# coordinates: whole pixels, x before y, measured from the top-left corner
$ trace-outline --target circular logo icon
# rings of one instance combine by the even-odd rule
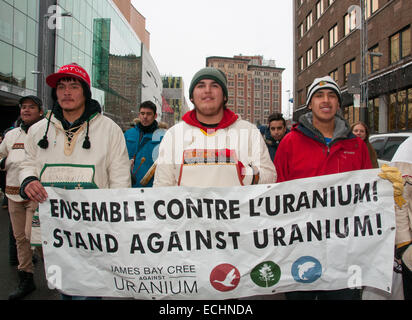
[[[319,279],[322,273],[322,267],[320,263],[316,258],[309,256],[303,256],[294,262],[292,266],[291,272],[293,277],[296,282],[305,283],[312,283]]]
[[[215,267],[212,271],[210,275],[210,282],[213,287],[217,290],[222,292],[226,292],[234,290],[238,286],[240,279],[240,273],[237,268],[230,264],[222,264]]]
[[[278,265],[271,261],[266,261],[256,266],[252,271],[250,275],[253,282],[260,287],[268,288],[273,286],[279,282],[281,275],[281,271]]]

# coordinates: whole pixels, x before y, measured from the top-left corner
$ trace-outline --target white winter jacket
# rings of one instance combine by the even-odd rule
[[[130,174],[130,164],[123,134],[121,128],[110,119],[100,114],[96,114],[89,122],[89,137],[91,145],[90,150],[82,147],[87,128],[87,121],[72,136],[70,143],[60,121],[52,116],[49,130],[47,134],[49,145],[47,149],[42,149],[37,145],[45,133],[47,125],[47,119],[42,120],[31,127],[28,133],[25,146],[26,156],[21,165],[20,178],[21,183],[27,178],[33,176],[39,178],[43,185],[72,189],[77,188],[129,188],[131,183]]]
[[[8,157],[5,161],[5,171],[7,171],[6,180],[6,196],[10,199],[16,202],[21,202],[26,201],[20,197],[19,192],[20,185],[19,178],[20,165],[23,160],[25,155],[24,146],[25,141],[27,134],[23,129],[19,127],[7,132],[2,143],[0,145],[0,159]]]
[[[218,130],[212,134],[208,134],[203,130],[182,121],[167,131],[160,145],[154,182],[154,187],[165,186],[199,186],[197,187],[248,185],[252,184],[254,173],[252,167],[256,168],[259,173],[259,184],[276,183],[276,171],[273,163],[270,158],[266,145],[257,127],[249,122],[238,119],[228,127]],[[239,170],[239,166],[233,166],[234,161],[241,162],[245,170]],[[215,161],[210,161],[212,154],[218,155]],[[228,156],[224,157],[226,151]]]

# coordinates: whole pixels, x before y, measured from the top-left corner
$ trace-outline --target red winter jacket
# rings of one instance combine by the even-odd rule
[[[335,130],[335,136],[328,146],[327,146],[323,137],[317,130],[312,127],[310,122],[308,121],[295,125],[290,133],[283,138],[277,150],[274,162],[278,176],[276,182],[282,182],[297,179],[339,173],[356,170],[367,169],[371,169],[372,167],[367,146],[363,140],[353,135],[345,124],[344,120],[340,118],[336,118],[335,124],[339,122],[340,131],[337,135]]]

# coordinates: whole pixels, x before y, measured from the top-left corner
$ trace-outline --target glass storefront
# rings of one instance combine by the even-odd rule
[[[412,130],[412,88],[410,88],[389,94],[389,105],[388,128],[388,132],[392,132]]]
[[[0,83],[6,83],[7,91],[16,94],[36,94],[37,88],[37,76],[31,72],[37,70],[38,30],[38,16],[39,0],[0,0]]]
[[[351,125],[356,122],[360,120],[360,111],[358,107],[355,107],[352,105],[350,106],[345,107],[343,113],[344,117],[349,123]]]
[[[368,102],[368,126],[371,133],[375,133],[379,132],[379,100],[380,99],[376,98],[374,99],[370,99]]]
[[[61,20],[61,28],[56,30],[56,70],[63,65],[74,62],[84,67],[91,77],[93,98],[100,103],[105,114],[110,117],[124,129],[128,129],[137,112],[137,107],[140,102],[142,64],[141,59],[141,42],[115,5],[109,0],[58,0],[57,3],[63,10],[71,13],[73,17],[66,17]]]

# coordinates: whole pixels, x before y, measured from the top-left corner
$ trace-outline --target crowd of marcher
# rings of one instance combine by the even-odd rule
[[[66,65],[47,77],[46,82],[52,89],[53,106],[46,115],[40,98],[28,95],[20,100],[20,124],[6,134],[0,146],[1,169],[7,172],[5,184],[2,188],[10,216],[12,231],[10,242],[15,238],[17,256],[9,260],[17,262],[19,281],[16,291],[10,294],[10,299],[21,299],[36,289],[33,279],[33,254],[32,245],[41,242],[32,235],[32,219],[38,204],[47,200],[46,186],[70,189],[108,189],[170,186],[223,187],[276,183],[298,179],[379,167],[376,154],[369,141],[368,127],[360,121],[352,126],[340,115],[341,91],[336,82],[330,77],[316,78],[309,88],[306,103],[307,111],[289,131],[281,113],[269,115],[267,125],[258,127],[242,119],[227,107],[228,96],[227,79],[222,71],[209,67],[199,70],[190,82],[189,97],[195,108],[183,116],[182,121],[169,129],[157,121],[157,107],[152,101],[140,103],[138,116],[133,127],[124,133],[116,123],[101,113],[101,105],[92,98],[90,78],[86,70],[76,64]],[[383,167],[381,176],[393,183],[396,202],[397,231],[395,257],[402,265],[404,298],[411,299],[412,241],[412,156],[412,142],[409,138],[399,150],[400,154],[394,158],[394,167]],[[286,294],[287,299],[361,299],[362,289],[344,289],[342,290],[292,292]],[[62,293],[62,299],[99,299],[99,297],[73,297]],[[41,248],[38,255],[42,257]]]

